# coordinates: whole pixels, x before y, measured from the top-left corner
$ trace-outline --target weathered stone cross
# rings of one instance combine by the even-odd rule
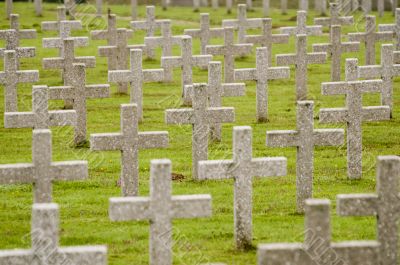
[[[187,101],[188,97],[184,94],[185,90],[185,86],[193,84],[193,80],[192,67],[204,67],[208,66],[208,64],[212,59],[212,55],[193,55],[192,50],[192,38],[189,36],[183,36],[181,40],[182,41],[181,52],[181,56],[174,56],[162,57],[161,62],[161,66],[165,69],[174,68],[178,67],[182,69],[182,96],[186,105],[191,103]]]
[[[172,196],[171,173],[171,161],[166,160],[152,160],[150,171],[150,197],[132,197],[110,198],[109,214],[111,221],[150,220],[150,265],[172,265],[172,248],[173,244],[172,239],[172,220],[176,218],[183,218],[188,219],[211,216],[212,212],[211,199],[211,195],[190,195]]]
[[[379,244],[377,241],[352,241],[336,243],[332,243],[330,207],[331,205],[329,200],[322,200],[310,199],[306,201],[305,225],[304,232],[304,243],[284,243],[262,244],[258,246],[257,257],[258,255],[258,265],[282,264],[289,265],[314,265],[318,264],[331,265],[335,264],[368,265],[375,265],[379,264],[380,257]]]
[[[317,36],[322,35],[322,26],[318,25],[311,26],[307,26],[307,12],[305,11],[297,11],[297,25],[294,27],[281,27],[279,31],[283,34],[288,34],[292,36],[295,36],[299,34],[304,34],[308,36]]]
[[[357,41],[365,43],[365,51],[366,65],[373,65],[376,63],[375,54],[375,46],[377,42],[387,41],[391,41],[393,37],[393,32],[389,31],[390,32],[376,32],[376,20],[375,16],[366,15],[365,19],[366,19],[365,33],[360,32],[356,33],[349,33],[348,36],[350,41]]]
[[[7,50],[4,54],[4,71],[0,73],[0,84],[4,86],[5,112],[14,112],[18,111],[18,96],[17,89],[18,83],[26,83],[37,82],[39,79],[39,71],[35,70],[26,70],[24,71],[18,70],[18,62],[17,58],[16,51],[11,50]]]
[[[154,82],[161,82],[164,77],[164,69],[149,69],[143,70],[142,65],[142,50],[132,49],[130,52],[130,70],[121,70],[109,71],[108,76],[108,82],[129,82],[131,87],[130,92],[130,102],[137,104],[137,113],[139,121],[143,121],[143,83]]]
[[[398,236],[399,232],[398,225],[400,217],[399,185],[400,173],[400,158],[397,156],[378,156],[377,163],[376,184],[377,182],[376,194],[345,194],[337,196],[337,213],[341,216],[375,216],[377,220],[377,236],[380,246],[381,262],[375,264],[398,264]]]
[[[206,45],[206,53],[213,55],[224,55],[224,79],[226,83],[230,83],[234,82],[234,65],[235,57],[245,54],[250,54],[252,50],[253,44],[234,44],[234,29],[231,27],[225,27],[224,30],[224,45]]]
[[[288,43],[289,41],[289,35],[287,34],[272,34],[272,19],[270,18],[263,18],[262,21],[262,35],[249,35],[245,36],[245,42],[247,43],[251,43],[254,45],[260,44],[263,47],[267,47],[269,52],[268,55],[268,61],[270,65],[272,62],[272,46],[273,44],[277,44]]]
[[[201,13],[200,16],[200,29],[185,29],[183,34],[191,36],[194,40],[194,38],[199,38],[201,43],[201,53],[202,55],[206,55],[206,46],[209,45],[211,39],[214,38],[222,38],[224,32],[224,28],[210,28],[210,21],[209,14],[207,13]]]
[[[117,40],[115,45],[109,46],[99,46],[98,49],[99,55],[108,58],[108,71],[117,70],[125,70],[129,68],[128,64],[129,58],[129,53],[131,49],[139,49],[144,50],[144,45],[128,45],[128,39],[130,34],[127,30],[123,28],[119,28],[117,31]],[[124,94],[128,93],[128,89],[129,81],[125,82],[118,82],[118,92]]]
[[[91,134],[90,141],[91,150],[98,151],[121,151],[121,175],[120,175],[122,194],[124,196],[138,196],[139,184],[139,164],[138,151],[143,149],[162,148],[168,147],[168,132],[163,131],[155,132],[139,132],[138,123],[137,104],[123,104],[121,107],[121,133],[113,133]]]
[[[296,67],[295,71],[296,81],[296,96],[297,100],[303,100],[307,99],[307,72],[308,64],[322,64],[326,62],[327,53],[323,52],[319,52],[307,53],[307,35],[301,34],[296,36],[296,54],[284,54],[276,56],[277,64],[278,66],[295,65]]]
[[[330,3],[330,17],[326,18],[315,18],[313,22],[317,25],[326,26],[330,28],[335,25],[342,25],[340,26],[348,25],[352,25],[354,22],[353,16],[346,16],[340,17],[339,11],[339,4],[337,3]]]
[[[150,37],[154,36],[156,30],[161,28],[162,22],[163,24],[165,20],[156,20],[155,17],[155,7],[153,6],[146,6],[146,20],[144,21],[131,21],[131,26],[134,31],[141,30],[147,31],[146,32],[146,37]],[[154,59],[155,57],[154,49],[146,49],[146,53],[148,57]]]
[[[197,179],[197,171],[198,161],[207,160],[208,154],[208,143],[209,127],[217,124],[233,122],[235,118],[234,108],[230,107],[208,107],[207,90],[207,84],[193,84],[193,89],[192,108],[182,109],[167,109],[165,112],[165,122],[168,124],[192,124],[192,173],[193,179]]]
[[[177,46],[182,47],[182,35],[176,36],[172,36],[171,29],[171,20],[167,20],[163,22],[161,29],[163,36],[155,37],[145,37],[144,43],[146,47],[153,49],[157,47],[162,47],[162,57],[172,56],[172,50],[173,46]],[[164,71],[164,82],[171,82],[173,79],[173,68],[165,68]]]
[[[290,67],[270,67],[271,64],[268,61],[270,50],[264,47],[265,48],[257,48],[256,53],[256,68],[235,69],[235,81],[241,81],[252,80],[256,81],[256,91],[257,121],[262,122],[268,120],[268,81],[278,79],[286,79],[290,78]]]
[[[86,103],[87,99],[102,98],[109,97],[109,84],[93,85],[86,85],[86,77],[85,64],[73,64],[73,73],[72,73],[74,77],[71,84],[69,86],[57,87],[51,87],[49,93],[49,98],[53,100],[71,100],[73,103],[73,108],[76,112],[77,118],[74,135],[74,141],[75,145],[80,145],[86,142],[87,116],[87,108]]]
[[[0,264],[16,264],[20,265],[43,264],[75,264],[98,265],[107,265],[107,250],[106,246],[92,246],[62,247],[59,246],[59,221],[60,217],[58,204],[52,203],[34,203],[32,209],[31,234],[30,232],[31,242],[31,249],[23,250],[4,250],[0,251]]]
[[[362,107],[362,97],[363,93],[381,93],[383,89],[382,86],[382,80],[371,80],[357,81],[358,59],[346,59],[346,81],[342,82],[322,83],[322,95],[346,95],[346,108],[321,109],[319,115],[320,123],[347,123],[347,165],[349,178],[354,179],[359,179],[362,175],[362,121],[377,121],[390,119],[390,106],[384,106]]]
[[[233,128],[233,160],[200,161],[198,167],[198,180],[213,179],[226,179],[231,178],[235,179],[234,206],[235,240],[237,249],[244,249],[251,245],[252,241],[252,181],[253,176],[263,177],[278,176],[285,176],[287,173],[287,160],[283,157],[273,157],[252,158],[252,128],[247,126],[240,127],[238,126]]]
[[[52,126],[67,126],[69,125],[74,126],[76,123],[76,110],[58,110],[50,111],[48,110],[49,90],[47,86],[33,86],[32,91],[32,112],[4,112],[4,128],[23,128],[44,129],[48,129]]]
[[[117,42],[117,28],[116,15],[114,14],[108,14],[108,22],[107,29],[105,30],[94,30],[90,32],[92,40],[107,40],[107,45],[111,46],[115,46]],[[129,37],[132,37],[134,31],[130,30],[126,30],[129,35]]]
[[[313,52],[325,52],[331,56],[331,81],[341,81],[341,64],[342,54],[348,52],[358,52],[360,48],[360,42],[342,42],[341,37],[341,25],[332,25],[330,32],[330,43],[317,44],[313,44]]]
[[[382,24],[378,25],[379,31],[382,32],[393,32],[393,36],[396,40],[396,50],[400,50],[400,8],[397,8],[395,17],[396,23],[394,24]]]
[[[372,79],[382,79],[383,82],[381,98],[381,105],[389,106],[391,115],[393,110],[393,80],[395,76],[400,76],[400,64],[394,64],[394,56],[393,54],[394,50],[392,44],[383,44],[381,50],[381,65],[376,65],[358,66],[359,78]]]
[[[344,129],[314,129],[314,117],[313,115],[314,101],[297,101],[297,130],[283,131],[271,131],[267,132],[266,145],[272,147],[297,147],[296,176],[296,188],[297,210],[300,213],[304,212],[305,200],[311,198],[312,198],[313,182],[313,174],[314,146],[337,146],[343,144],[344,136]]]
[[[52,152],[51,131],[47,129],[42,129],[38,130],[33,130],[32,151],[32,163],[26,164],[4,164],[0,165],[0,184],[33,183],[34,185],[34,203],[48,203],[52,202],[52,182],[56,181],[79,180],[86,179],[88,175],[88,166],[87,161],[52,162]]]

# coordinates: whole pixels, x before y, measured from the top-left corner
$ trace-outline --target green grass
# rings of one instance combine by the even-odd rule
[[[159,130],[169,130],[170,148],[140,151],[140,194],[147,197],[149,189],[149,167],[151,159],[168,158],[172,160],[174,173],[184,174],[184,179],[173,183],[173,194],[189,194],[210,193],[213,199],[213,214],[211,218],[174,221],[174,254],[175,264],[194,264],[198,262],[218,261],[233,264],[248,264],[256,262],[256,246],[260,243],[302,241],[304,217],[295,213],[295,148],[269,148],[265,146],[266,130],[295,129],[295,99],[294,71],[290,80],[269,82],[269,122],[258,124],[255,120],[255,83],[248,82],[246,97],[224,99],[223,105],[236,107],[236,123],[223,126],[223,139],[221,143],[210,143],[209,159],[231,158],[232,127],[238,125],[250,125],[253,129],[253,157],[270,156],[286,156],[288,160],[288,176],[277,178],[254,178],[253,212],[254,248],[245,252],[235,251],[233,239],[233,180],[196,182],[191,179],[191,126],[172,126],[164,124],[164,109],[175,107],[180,98],[180,71],[175,70],[173,83],[163,84],[144,84],[144,121],[140,126],[140,131]],[[60,241],[61,246],[104,244],[108,246],[109,264],[148,264],[148,222],[134,222],[112,223],[108,217],[108,198],[120,195],[120,188],[115,185],[120,171],[120,152],[90,152],[88,148],[75,149],[71,143],[73,135],[71,128],[53,128],[53,161],[84,159],[89,161],[89,177],[86,181],[54,183],[53,200],[61,206]],[[333,237],[335,241],[375,239],[375,220],[371,218],[347,218],[337,217],[334,210],[336,195],[342,193],[370,193],[375,191],[375,162],[378,155],[399,154],[400,101],[399,83],[396,79],[394,94],[394,118],[389,122],[363,123],[363,179],[356,181],[348,180],[346,174],[346,147],[315,148],[314,197],[332,199]],[[30,243],[26,236],[30,231],[31,206],[33,194],[31,185],[0,186],[0,249],[29,248]],[[56,18],[56,4],[45,4],[43,17],[35,17],[33,7],[26,9],[27,3],[15,3],[15,12],[20,14],[21,27],[38,29],[38,40],[22,40],[22,46],[36,46],[38,57],[21,60],[23,69],[39,69],[41,77],[39,84],[62,85],[59,71],[41,70],[41,58],[57,56],[56,49],[41,49],[41,38],[56,35],[52,33],[41,33],[39,22]],[[110,99],[88,100],[88,138],[91,133],[116,132],[120,130],[120,104],[129,102],[129,95],[117,95],[114,83]],[[31,129],[4,129],[1,118],[0,129],[1,140],[0,151],[0,163],[31,162]],[[315,100],[315,126],[319,128],[333,127],[318,125],[318,110],[322,107],[339,107],[344,105],[344,97],[322,96],[320,92],[320,83],[330,80],[330,65],[313,65],[309,69],[309,99]],[[173,19],[173,34],[182,34],[184,28],[198,28],[199,15],[188,8],[175,7],[165,12],[157,8],[156,17]],[[87,84],[107,83],[106,59],[98,57],[96,69],[87,69]],[[31,85],[19,85],[19,107],[21,111],[31,110]],[[295,25],[295,11],[291,10],[288,15],[281,15],[278,10],[272,10],[273,26]],[[235,18],[236,12],[226,16],[224,8],[217,11],[202,7],[201,12],[209,12],[212,25],[219,26],[223,18]],[[129,7],[120,5],[111,6],[114,13],[119,14],[118,27],[129,27]],[[77,49],[76,55],[97,55],[97,46],[104,45],[105,41],[91,41],[90,47]],[[292,37],[290,44],[273,46],[273,54],[294,52],[294,41]],[[254,67],[255,60],[254,56],[236,60],[236,68]],[[369,95],[364,98],[364,105],[379,105],[379,95]],[[206,81],[207,71],[194,70],[194,82]],[[327,42],[328,33],[321,37],[309,37],[309,44]],[[144,61],[144,68],[157,68],[161,63],[157,61]],[[393,17],[388,13],[377,23],[392,23]],[[345,55],[350,58],[358,57],[363,65],[364,59],[363,52]],[[8,28],[8,22],[1,13],[0,29]],[[139,32],[131,43],[141,43],[144,35]],[[248,17],[261,17],[261,9],[248,13]],[[51,109],[61,108],[61,102],[51,101]],[[199,54],[199,43],[196,39],[194,43],[194,53]],[[144,5],[139,10],[139,18],[144,16]],[[353,27],[345,27],[343,33],[354,31]],[[0,97],[3,102],[4,89],[0,87]],[[0,11],[5,12],[4,3],[0,3]],[[86,30],[74,35],[89,35]],[[309,23],[316,14],[310,12]],[[4,107],[1,103],[0,112],[4,112]],[[379,62],[379,49],[377,45],[377,57]],[[363,29],[362,23],[356,27]],[[212,42],[221,43],[220,39]]]

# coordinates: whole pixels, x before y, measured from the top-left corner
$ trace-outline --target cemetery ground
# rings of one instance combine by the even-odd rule
[[[140,150],[139,154],[140,170],[139,194],[147,197],[149,192],[149,168],[151,159],[162,158],[171,158],[174,175],[173,194],[212,194],[213,214],[211,218],[174,220],[174,264],[191,264],[211,262],[224,262],[228,264],[256,264],[256,245],[262,243],[303,241],[304,216],[296,214],[295,177],[296,148],[270,148],[265,146],[266,131],[296,129],[296,117],[294,72],[292,67],[290,80],[269,81],[269,123],[256,123],[255,82],[247,82],[246,97],[223,98],[223,106],[235,107],[236,120],[234,124],[223,125],[222,142],[209,144],[209,159],[232,159],[232,126],[247,125],[253,127],[253,157],[284,156],[288,158],[288,177],[254,178],[253,189],[253,247],[243,252],[235,250],[233,234],[233,180],[215,181],[193,181],[191,177],[191,125],[168,125],[164,123],[164,110],[181,106],[181,89],[180,70],[174,70],[174,81],[170,83],[144,83],[144,122],[139,125],[140,131],[169,131],[170,145],[167,149]],[[109,198],[121,196],[121,189],[116,185],[120,172],[120,152],[90,152],[89,144],[75,148],[73,144],[73,127],[53,127],[52,131],[53,137],[53,161],[75,160],[80,159],[89,160],[89,179],[82,181],[54,183],[53,200],[60,205],[60,241],[62,246],[104,244],[108,246],[109,264],[148,264],[148,242],[149,226],[147,221],[133,222],[110,222],[108,215]],[[375,239],[375,217],[349,218],[336,216],[335,209],[336,194],[375,192],[375,165],[377,155],[400,155],[400,81],[396,79],[394,85],[394,107],[392,120],[383,122],[363,123],[363,176],[361,180],[347,180],[345,147],[316,147],[314,157],[314,197],[332,199],[333,241]],[[33,194],[31,185],[0,185],[0,249],[29,248],[30,219]],[[56,20],[56,4],[44,4],[44,17],[34,17],[33,4],[16,2],[14,7],[20,18],[22,28],[38,30],[38,40],[21,40],[21,46],[35,46],[37,57],[21,59],[21,70],[40,69],[40,81],[36,84],[62,85],[60,70],[42,70],[42,58],[57,57],[58,49],[42,49],[41,37],[56,35],[39,30],[41,21]],[[129,103],[129,95],[116,94],[116,85],[111,83],[111,98],[88,100],[88,133],[120,132],[120,104]],[[0,119],[0,164],[11,163],[29,163],[31,158],[32,129],[4,129],[3,119]],[[341,107],[345,105],[344,96],[321,96],[321,82],[330,82],[330,64],[309,66],[309,98],[315,101],[314,117],[316,128],[344,128],[344,125],[319,125],[318,120],[319,108]],[[172,19],[173,35],[182,34],[185,28],[199,28],[199,13],[194,13],[191,8],[173,7],[164,12],[157,6],[156,17]],[[97,67],[87,70],[87,84],[107,83],[107,69],[106,58],[98,57],[97,47],[107,42],[90,40],[90,46],[76,49],[77,55],[97,55]],[[296,24],[294,9],[284,16],[275,8],[271,13],[274,28]],[[31,108],[31,84],[20,84],[18,91],[19,109],[28,112]],[[107,6],[118,16],[118,26],[129,28],[130,8],[121,5],[103,6],[105,15]],[[212,27],[220,27],[222,19],[236,17],[236,8],[229,16],[222,7],[217,11],[202,7],[200,11],[210,13]],[[273,45],[273,54],[295,53],[294,40],[292,36],[289,44]],[[365,26],[360,13],[355,13],[355,27],[343,26],[343,33],[363,31]],[[236,59],[235,68],[255,67],[255,49],[250,57]],[[160,68],[161,49],[157,49],[157,61],[144,60],[143,68]],[[207,71],[196,69],[193,73],[193,82],[207,82]],[[365,65],[363,45],[361,51],[344,55],[342,61],[344,66],[344,58],[360,58],[360,65]],[[329,42],[329,36],[325,30],[323,37],[309,37],[308,45]],[[364,96],[364,105],[379,105],[379,94]],[[393,24],[393,16],[388,11],[383,18],[377,18],[377,24]],[[143,43],[143,32],[137,32],[130,43]],[[63,106],[61,101],[49,101],[50,109],[59,109]],[[257,7],[254,12],[249,12],[248,17],[262,17],[262,9]],[[7,29],[9,21],[4,19],[5,15],[1,13],[0,28]],[[194,54],[200,54],[200,42],[194,39]],[[307,24],[312,24],[313,18],[319,16],[310,10]],[[138,16],[144,19],[145,7],[140,6]],[[4,88],[0,87],[0,101],[4,103]],[[84,30],[74,34],[85,36],[90,34]],[[380,45],[376,45],[376,51],[379,64]],[[212,40],[213,45],[222,43],[222,39]],[[0,104],[0,112],[4,114],[4,104]],[[174,47],[174,55],[179,55],[179,49]],[[0,3],[0,10],[5,10],[4,3]],[[89,29],[100,28],[90,24]],[[212,60],[222,60],[221,56]],[[0,70],[4,66],[1,59]]]

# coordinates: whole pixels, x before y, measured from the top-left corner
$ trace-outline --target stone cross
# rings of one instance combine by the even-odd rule
[[[138,123],[137,104],[121,104],[121,132],[117,133],[113,133],[91,134],[90,141],[91,150],[98,151],[121,151],[121,175],[120,175],[122,194],[124,196],[138,196],[139,184],[139,163],[138,152],[143,149],[164,148],[168,147],[168,132],[163,131],[155,132],[139,132]]]
[[[391,44],[383,44],[381,51],[381,65],[373,65],[361,66],[358,68],[359,74],[359,78],[368,79],[382,79],[383,82],[381,100],[381,105],[389,106],[391,115],[393,110],[393,80],[395,76],[400,76],[400,64],[394,64],[393,45]]]
[[[263,0],[263,12],[264,16],[269,16],[270,6],[270,0]]]
[[[213,38],[221,38],[223,37],[224,29],[222,28],[210,28],[210,21],[209,14],[207,13],[201,13],[200,16],[200,29],[186,29],[184,30],[184,34],[192,37],[192,39],[197,38],[201,39],[200,40],[201,46],[201,53],[202,55],[206,55],[206,46],[210,44],[210,40]]]
[[[362,175],[362,121],[371,121],[390,120],[390,106],[384,106],[362,107],[362,95],[365,93],[381,93],[383,89],[382,86],[382,80],[376,80],[358,81],[357,70],[358,59],[346,59],[346,81],[342,82],[322,83],[322,95],[346,95],[346,108],[321,109],[319,115],[320,123],[347,123],[347,166],[349,179],[359,179]]]
[[[221,62],[215,61],[211,61],[208,66],[208,88],[207,90],[209,107],[222,107],[222,97],[236,97],[245,96],[245,90],[246,86],[245,83],[222,83],[222,66]],[[210,125],[210,139],[217,142],[221,141],[222,129],[221,124]],[[193,85],[187,86],[184,88],[186,89],[185,94],[191,97],[190,101],[192,101],[193,93]]]
[[[142,66],[142,50],[136,49],[131,49],[130,52],[130,70],[121,70],[109,71],[108,76],[108,81],[113,83],[117,82],[129,82],[131,87],[130,90],[130,103],[136,103],[137,107],[138,118],[140,122],[143,121],[143,83],[155,82],[159,82],[163,81],[164,77],[164,69],[148,69],[144,70]]]
[[[165,159],[161,160],[152,160],[150,170],[150,197],[132,197],[110,198],[109,214],[111,221],[150,220],[150,265],[172,265],[172,249],[173,245],[172,238],[172,220],[176,218],[182,218],[189,219],[203,217],[208,217],[212,215],[211,196],[206,194],[202,195],[172,195],[171,164],[170,160]]]
[[[108,14],[107,23],[107,29],[105,30],[94,30],[90,32],[92,40],[107,40],[107,45],[110,46],[115,46],[117,43],[117,26],[116,15],[114,14]],[[130,38],[134,35],[132,30],[127,30],[127,34],[129,34],[129,38]]]
[[[184,94],[185,86],[193,84],[193,80],[192,67],[204,67],[208,66],[208,64],[212,59],[212,55],[193,55],[192,50],[192,38],[189,36],[183,36],[181,40],[182,41],[181,52],[181,56],[170,56],[161,58],[161,65],[163,69],[168,69],[180,67],[181,69],[182,90],[182,94],[185,104],[190,104],[187,95]]]
[[[278,66],[295,65],[296,85],[296,96],[297,100],[303,100],[307,99],[307,74],[308,64],[322,64],[326,62],[327,54],[324,52],[319,52],[307,53],[307,35],[300,34],[296,36],[296,54],[284,54],[276,56],[277,64]]]
[[[396,11],[396,10],[398,7],[398,0],[392,0],[391,3],[391,7],[393,15],[395,15]]]
[[[145,46],[143,45],[128,45],[129,32],[123,28],[118,28],[117,31],[117,40],[115,45],[109,46],[99,46],[98,51],[100,56],[108,58],[108,71],[117,70],[125,70],[129,68],[128,62],[129,60],[129,53],[131,49],[139,49],[144,50]],[[129,82],[118,82],[118,92],[122,94],[127,94],[128,90]]]
[[[262,27],[262,19],[260,18],[252,18],[248,19],[247,17],[246,6],[245,4],[238,4],[237,17],[237,19],[224,19],[222,22],[222,26],[225,27],[232,27],[236,30],[238,30],[238,43],[241,44],[245,43],[245,38],[247,29],[251,29],[260,28]]]
[[[78,63],[73,65],[73,79],[71,85],[67,86],[59,87],[51,87],[49,93],[49,98],[53,100],[71,100],[73,103],[73,108],[76,112],[77,120],[74,132],[74,141],[75,145],[79,146],[86,142],[87,118],[87,108],[86,103],[87,99],[102,98],[109,97],[109,84],[93,85],[86,85],[86,77],[85,64]]]
[[[31,234],[30,232],[31,242],[31,249],[23,250],[4,250],[0,251],[0,264],[16,264],[20,265],[43,264],[75,264],[98,265],[107,265],[107,246],[92,246],[62,247],[59,246],[59,221],[60,217],[58,204],[52,203],[34,203],[32,209]]]
[[[7,50],[4,54],[4,71],[0,73],[0,84],[4,86],[4,98],[5,102],[4,111],[7,112],[14,112],[18,111],[18,98],[17,87],[19,83],[26,83],[37,82],[39,79],[39,71],[35,70],[26,70],[24,71],[18,70],[18,63],[17,58],[16,51],[12,50]]]
[[[268,81],[278,79],[286,79],[290,78],[290,67],[271,67],[268,61],[268,54],[271,52],[265,47],[263,48],[257,48],[256,55],[256,68],[249,68],[239,69],[235,70],[235,81],[243,81],[252,80],[256,81],[257,117],[257,121],[261,122],[268,120]]]
[[[230,83],[234,82],[234,65],[235,57],[246,54],[250,54],[252,50],[253,44],[234,44],[234,28],[230,27],[226,27],[224,30],[224,45],[206,45],[206,53],[213,55],[224,55],[224,78],[226,83]]]
[[[155,17],[155,7],[153,6],[147,6],[146,9],[146,20],[144,21],[131,21],[131,26],[134,31],[141,30],[147,31],[146,32],[146,37],[150,37],[154,36],[156,30],[161,28],[162,24],[166,20],[156,20]],[[154,59],[155,57],[154,50],[152,49],[148,49],[147,48],[146,53],[149,58]]]
[[[171,32],[171,20],[166,20],[162,25],[161,32],[162,30],[162,36],[156,37],[145,37],[144,43],[146,47],[153,49],[157,47],[162,47],[162,57],[172,56],[172,47],[177,46],[182,47],[182,36],[173,36]],[[173,79],[173,68],[168,68],[164,70],[164,82],[171,82]]]
[[[352,241],[336,243],[332,243],[331,222],[330,210],[331,204],[329,200],[315,199],[310,199],[306,201],[305,214],[304,243],[282,243],[262,244],[258,246],[257,254],[258,258],[258,265],[276,264],[295,265],[328,264],[375,265],[379,264],[380,256],[379,243],[375,241]]]
[[[346,16],[340,17],[340,11],[338,3],[330,3],[330,17],[324,18],[315,18],[313,22],[317,25],[325,26],[330,28],[335,25],[341,25],[341,26],[354,24],[354,21],[353,16]]]
[[[271,65],[272,61],[272,45],[275,44],[279,44],[288,43],[289,41],[289,35],[287,34],[272,34],[272,19],[270,18],[263,18],[262,21],[262,35],[249,35],[245,36],[245,42],[247,43],[251,43],[254,45],[260,44],[263,47],[267,47],[269,52],[268,55],[268,61]]]
[[[50,203],[52,200],[52,182],[55,181],[82,180],[88,178],[88,166],[87,161],[78,161],[52,162],[52,142],[51,131],[47,129],[41,129],[37,130],[33,130],[32,149],[32,163],[14,164],[4,164],[0,165],[0,184],[4,185],[8,184],[27,183],[34,183],[34,203]]]
[[[226,0],[226,8],[227,14],[231,14],[232,12],[232,10],[233,0]]]
[[[133,0],[129,1],[131,2],[131,20],[133,21],[137,20],[137,0]],[[166,10],[167,5],[166,4],[166,0],[162,0],[162,4],[163,10]]]
[[[35,10],[36,16],[42,16],[42,11],[43,13],[42,6],[42,1],[44,0],[34,0]]]
[[[327,1],[325,0],[316,0],[314,1],[315,11],[318,13],[322,15],[326,15],[327,7]]]
[[[237,249],[245,249],[252,244],[252,192],[253,176],[263,177],[280,176],[285,176],[287,173],[287,159],[283,157],[271,157],[253,158],[252,149],[252,131],[251,127],[245,126],[237,126],[233,128],[233,160],[227,160],[199,161],[198,172],[198,180],[213,179],[219,180],[232,178],[235,182],[234,187],[234,205],[235,241]]]
[[[331,59],[331,81],[341,81],[341,61],[343,53],[352,52],[358,52],[360,48],[360,42],[342,42],[341,37],[341,25],[332,25],[330,32],[330,43],[318,44],[313,44],[313,52],[325,52],[330,55]]]
[[[234,122],[235,118],[234,108],[230,107],[208,107],[207,90],[207,84],[193,84],[192,108],[182,109],[167,109],[165,112],[165,122],[168,124],[192,124],[192,173],[193,179],[197,179],[197,171],[198,161],[207,160],[208,154],[208,138],[210,125],[211,126],[224,123]]]
[[[284,15],[288,14],[287,13],[287,1],[289,0],[281,0],[281,13]]]
[[[309,3],[308,0],[299,0],[299,10],[301,10],[308,11],[309,7]]]
[[[377,0],[377,8],[379,16],[379,17],[383,17],[384,16],[385,8],[385,0]]]
[[[13,0],[7,0],[5,1],[6,7],[6,18],[9,19],[10,19],[10,15],[12,14],[13,10]]]
[[[393,36],[396,40],[396,50],[400,50],[400,8],[397,8],[396,10],[396,14],[395,18],[396,22],[395,24],[382,24],[378,25],[379,31],[382,32],[393,32]]]
[[[357,41],[365,43],[365,51],[366,65],[374,65],[376,60],[375,59],[375,46],[377,42],[387,41],[391,41],[393,37],[393,32],[376,32],[376,20],[375,16],[366,15],[366,20],[365,33],[360,32],[356,33],[349,33],[348,36],[350,41]]]
[[[297,101],[297,130],[281,131],[271,131],[267,132],[266,145],[272,147],[297,147],[296,176],[296,188],[297,210],[300,214],[304,211],[305,201],[307,199],[312,198],[313,182],[313,174],[314,146],[337,146],[343,144],[344,136],[344,129],[314,129],[314,101]]]
[[[76,110],[54,110],[50,111],[48,110],[49,90],[47,86],[33,86],[32,91],[32,112],[4,112],[4,128],[23,128],[44,129],[48,129],[54,126],[67,126],[69,125],[74,126],[76,123]]]
[[[292,36],[295,36],[299,34],[304,34],[308,36],[318,36],[322,35],[322,26],[318,25],[311,26],[307,26],[307,12],[303,10],[299,11],[297,11],[297,25],[294,27],[281,27],[279,31],[283,34],[288,34]]]
[[[362,0],[361,7],[362,10],[366,15],[372,11],[372,0]]]
[[[337,214],[341,216],[375,216],[377,220],[377,236],[380,246],[381,262],[376,264],[399,264],[398,253],[398,236],[399,232],[398,225],[400,217],[399,212],[400,203],[399,198],[400,157],[396,156],[379,156],[377,160],[376,187],[376,194],[345,194],[337,196]]]

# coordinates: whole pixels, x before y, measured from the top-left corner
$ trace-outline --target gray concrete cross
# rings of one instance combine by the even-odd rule
[[[211,216],[212,212],[211,199],[211,195],[190,195],[172,196],[171,164],[170,160],[165,159],[161,160],[152,160],[150,170],[150,197],[132,197],[110,198],[109,214],[111,221],[150,220],[150,265],[172,265],[172,245],[173,247],[172,234],[173,230],[172,223],[172,219],[188,219]]]
[[[138,123],[137,104],[121,104],[121,132],[117,133],[111,133],[91,134],[90,141],[91,150],[96,151],[121,151],[121,171],[120,178],[121,182],[122,196],[138,196],[139,184],[139,163],[138,152],[143,149],[164,148],[168,147],[168,132],[164,131],[144,132],[139,132]]]
[[[395,24],[382,24],[378,25],[378,28],[380,32],[393,32],[393,36],[396,40],[396,50],[400,50],[400,8],[396,8],[395,22],[396,20]]]
[[[337,146],[343,144],[344,136],[344,129],[314,129],[314,101],[297,101],[297,130],[281,131],[267,131],[266,144],[271,147],[297,147],[296,174],[296,190],[297,210],[299,213],[303,213],[306,199],[312,198],[313,182],[313,170],[314,150],[315,146]]]
[[[293,27],[281,27],[279,31],[283,34],[288,34],[292,36],[295,36],[300,34],[304,34],[308,36],[318,36],[322,35],[322,26],[318,25],[311,26],[307,26],[307,12],[302,10],[298,11],[297,12],[297,25]]]
[[[217,180],[233,178],[235,182],[234,187],[234,215],[235,231],[234,231],[236,246],[239,249],[245,249],[252,244],[252,202],[253,176],[261,177],[284,176],[287,174],[287,159],[283,157],[271,157],[253,158],[252,145],[252,131],[251,127],[245,126],[237,126],[233,128],[233,160],[227,160],[199,161],[197,176],[199,180],[213,179]]]
[[[314,24],[328,27],[330,28],[335,25],[339,25],[341,26],[354,24],[354,21],[353,16],[340,16],[340,7],[338,3],[330,3],[330,17],[322,18],[314,18]]]

